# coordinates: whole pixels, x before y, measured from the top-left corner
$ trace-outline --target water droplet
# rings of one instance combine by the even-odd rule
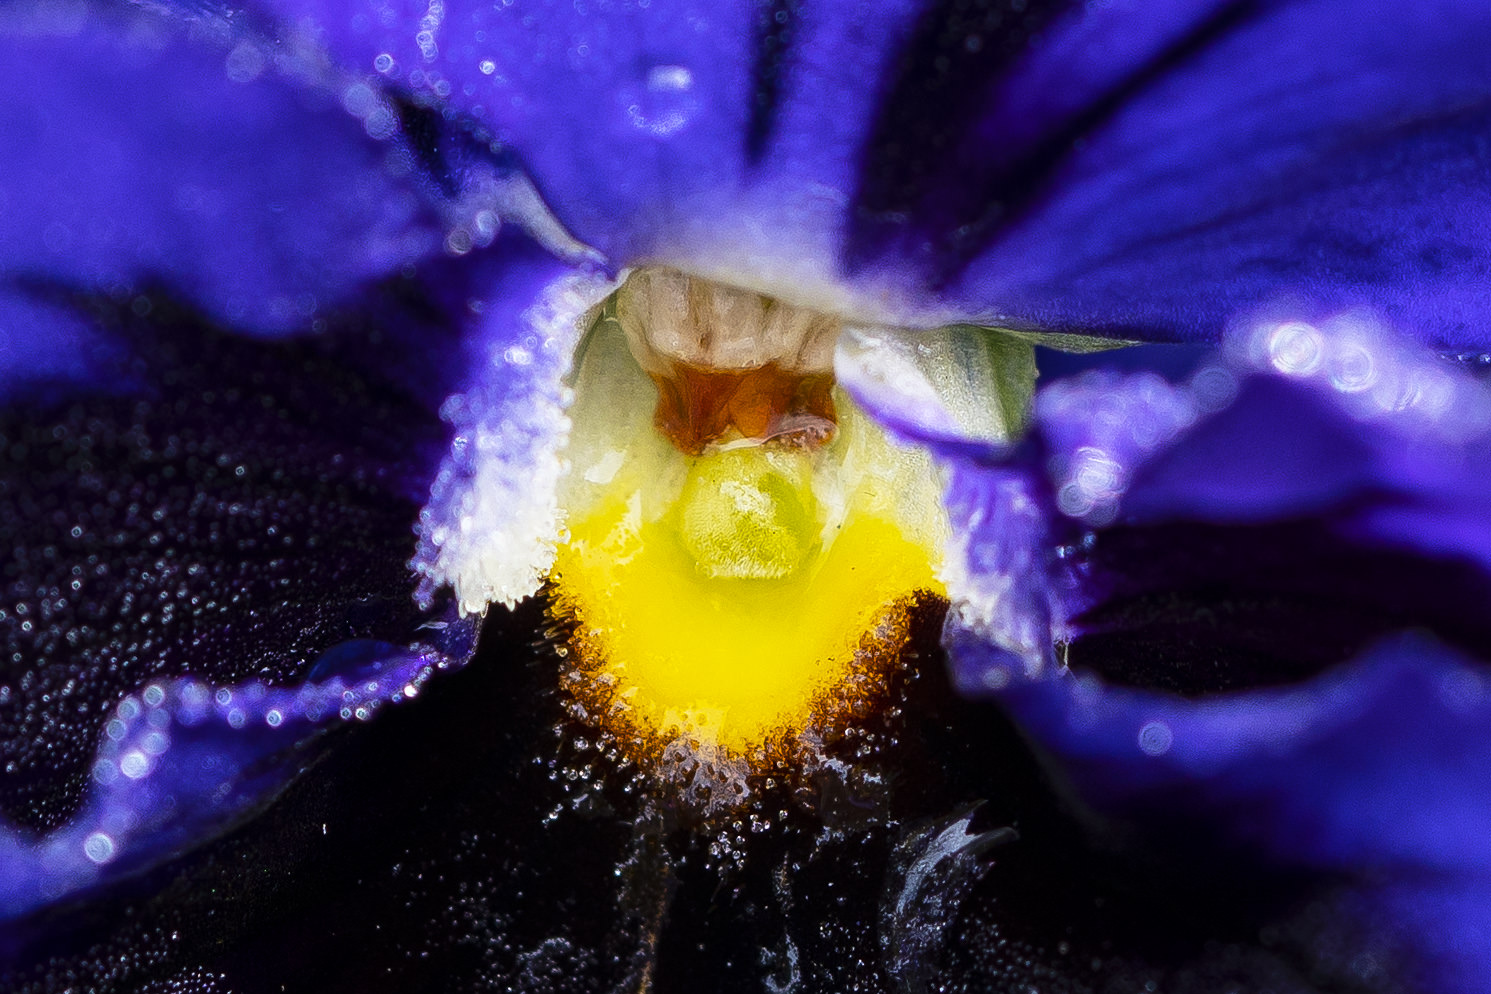
[[[84,853],[93,863],[101,865],[113,859],[116,849],[113,839],[107,834],[100,832],[95,832],[88,836],[83,844]]]
[[[1167,723],[1156,720],[1144,724],[1138,733],[1138,746],[1148,756],[1161,756],[1169,751],[1173,743],[1173,732]]]
[[[141,779],[149,774],[151,767],[150,758],[142,751],[137,749],[126,752],[120,761],[120,770],[126,777],[136,780]]]
[[[1272,329],[1267,334],[1265,345],[1268,357],[1275,368],[1286,375],[1305,376],[1312,374],[1320,367],[1325,355],[1325,344],[1318,330],[1304,322],[1288,322]]]
[[[658,65],[649,70],[641,87],[624,89],[622,93],[628,118],[635,127],[660,137],[669,136],[683,129],[689,122],[698,106],[698,99],[693,95],[694,79],[692,71],[686,67],[678,65]]]
[[[267,60],[257,44],[244,40],[234,47],[226,59],[225,67],[228,78],[234,82],[241,83],[250,82],[262,74],[267,66]]]

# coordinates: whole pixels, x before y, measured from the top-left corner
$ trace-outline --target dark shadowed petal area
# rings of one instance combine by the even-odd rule
[[[260,809],[318,755],[324,729],[370,719],[384,703],[414,697],[434,671],[464,664],[474,645],[474,619],[457,619],[449,597],[430,595],[423,611],[415,602],[415,528],[450,440],[436,412],[443,397],[496,377],[508,395],[530,399],[559,388],[557,371],[541,363],[514,361],[515,349],[539,348],[520,319],[563,265],[521,238],[509,237],[456,270],[439,263],[364,293],[365,311],[331,311],[326,329],[313,339],[268,342],[224,333],[162,292],[117,301],[74,293],[36,297],[33,313],[54,312],[110,344],[117,356],[98,390],[34,383],[0,412],[0,538],[8,550],[0,610],[0,746],[7,761],[0,783],[0,917],[13,918],[141,871],[205,841]],[[519,425],[509,421],[506,441],[521,447]]]
[[[437,643],[416,651],[370,640],[344,642],[321,658],[307,683],[281,689],[258,681],[217,688],[191,678],[153,682],[121,701],[104,726],[105,735],[91,767],[91,795],[66,827],[41,837],[0,826],[0,870],[7,884],[0,913],[10,919],[146,868],[218,833],[265,805],[313,756],[314,731],[330,723],[370,720],[383,704],[415,697],[436,670],[465,663],[474,642],[474,621],[453,622],[429,633]],[[0,958],[14,955],[15,949],[0,947]]]
[[[400,385],[348,367],[330,344],[264,345],[232,339],[176,310],[164,296],[141,297],[152,304],[148,320],[129,309],[74,300],[65,312],[131,356],[100,392],[45,392],[11,402],[0,416],[0,501],[6,557],[0,606],[0,740],[7,763],[0,781],[0,810],[27,831],[3,830],[8,891],[0,905],[8,916],[90,881],[95,865],[127,870],[191,842],[190,831],[225,823],[262,799],[274,780],[294,771],[295,760],[248,775],[244,771],[304,738],[310,718],[294,690],[276,688],[303,678],[316,658],[348,639],[375,639],[399,659],[420,621],[408,597],[415,495],[438,453],[439,422]],[[354,689],[360,706],[385,697],[403,686]],[[188,721],[183,709],[198,696],[216,713]],[[238,715],[212,704],[219,691],[245,704]],[[438,660],[426,652],[403,681]],[[46,854],[73,857],[73,871]],[[338,338],[368,337],[344,328]],[[164,723],[146,725],[146,710]]]
[[[345,109],[336,95],[292,82],[278,71],[276,52],[226,34],[218,38],[126,9],[66,3],[9,6],[0,16],[0,40],[10,95],[0,110],[0,134],[25,137],[0,147],[0,279],[122,295],[159,285],[211,316],[248,332],[279,332],[306,327],[373,283],[439,250],[442,236],[437,220],[414,193],[409,164],[388,144],[370,139],[393,135],[396,123],[370,106]],[[21,357],[39,349],[35,327],[0,309],[8,352]],[[19,360],[5,356],[0,371]]]
[[[1491,502],[1491,396],[1481,381],[1384,333],[1358,313],[1316,324],[1264,322],[1178,385],[1151,374],[1090,373],[1046,387],[1037,397],[1035,438],[1013,456],[943,446],[955,469],[952,506],[971,522],[963,594],[972,602],[950,625],[955,680],[969,693],[994,694],[1100,812],[1178,851],[1313,873],[1358,895],[1350,920],[1405,941],[1417,976],[1433,990],[1484,990],[1489,871],[1482,842],[1491,826],[1491,779],[1485,773],[1491,736],[1491,632],[1483,606],[1491,592],[1486,523]],[[1011,514],[1010,477],[1022,478],[1053,511],[1036,562],[1046,578],[1010,580],[1007,559],[979,560],[981,525]],[[1012,635],[1012,610],[1027,626],[1045,614],[1071,668],[1058,670]]]
[[[1169,0],[1156,4],[966,3],[585,4],[269,1],[287,37],[315,36],[346,66],[447,110],[527,168],[564,223],[618,265],[652,257],[855,310],[917,319],[978,318],[1026,327],[1176,340],[1213,340],[1237,312],[1297,298],[1315,307],[1372,304],[1404,330],[1441,346],[1485,346],[1487,169],[1491,85],[1481,67],[1491,16],[1479,0],[1439,0],[1385,17],[1374,4],[1330,0]]]
[[[1054,755],[1088,798],[1110,815],[1132,821],[1185,850],[1210,849],[1214,856],[1317,871],[1325,878],[1349,879],[1368,899],[1363,922],[1397,937],[1417,955],[1416,969],[1438,990],[1485,990],[1484,957],[1491,927],[1486,904],[1491,881],[1483,840],[1491,825],[1486,767],[1491,756],[1491,683],[1483,660],[1462,656],[1425,637],[1405,637],[1387,641],[1297,688],[1237,693],[1199,702],[1139,689],[1106,687],[1091,676],[1018,685],[1001,695],[1027,732]],[[960,666],[979,666],[977,650],[964,654]]]
[[[375,722],[345,730],[336,749],[260,816],[188,858],[18,928],[32,954],[0,979],[27,994],[72,984],[102,990],[245,991],[491,990],[543,994],[636,988],[752,994],[789,987],[810,994],[873,991],[1167,990],[1205,994],[1234,987],[1304,994],[1393,991],[1391,984],[1361,983],[1332,919],[1341,906],[1326,897],[1291,914],[1302,889],[1284,873],[1216,861],[1185,864],[1118,843],[1065,801],[996,704],[957,695],[936,646],[936,612],[917,621],[927,655],[896,677],[892,700],[857,732],[825,740],[826,755],[853,773],[843,782],[823,771],[806,784],[757,782],[762,800],[742,815],[742,827],[668,827],[644,796],[646,779],[604,766],[588,728],[566,711],[554,646],[533,640],[543,607],[533,602],[513,613],[493,611],[473,665],[429,682],[415,706],[386,709]],[[745,857],[721,865],[717,848],[728,843]],[[1259,922],[1270,929],[1269,945],[1258,944]]]
[[[0,235],[0,453],[0,539],[7,551],[0,602],[0,747],[0,917],[17,922],[0,954],[24,957],[54,911],[103,894],[256,814],[322,752],[330,727],[367,720],[385,703],[414,696],[434,671],[466,662],[475,625],[434,592],[415,604],[416,524],[451,440],[437,413],[446,398],[487,382],[487,402],[524,406],[538,380],[554,401],[567,351],[535,340],[523,316],[565,265],[514,236],[491,248],[507,208],[533,219],[532,203],[509,197],[487,214],[450,202],[417,111],[403,119],[370,89],[216,24],[174,25],[129,9],[43,4],[0,21],[9,65],[28,98],[6,103],[6,133],[29,136],[0,153],[6,235]],[[487,446],[453,406],[457,450]],[[521,441],[508,423],[506,441],[545,452],[552,436]]]

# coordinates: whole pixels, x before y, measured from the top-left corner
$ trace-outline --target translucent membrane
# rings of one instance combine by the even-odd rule
[[[833,342],[819,340],[836,322],[733,290],[699,288],[698,281],[644,276],[645,297],[630,281],[606,307],[577,356],[568,471],[559,494],[568,524],[550,579],[554,612],[565,624],[576,659],[575,697],[636,751],[656,757],[680,742],[709,756],[751,757],[855,711],[907,639],[909,607],[920,597],[941,595],[938,573],[945,532],[938,477],[924,453],[894,445],[832,381]],[[690,306],[714,319],[722,312],[744,313],[760,334],[753,353],[737,327],[694,336],[677,323],[659,335],[648,320],[681,321]],[[691,392],[693,406],[679,405],[665,393],[681,363],[688,366],[694,387],[716,375],[735,389]],[[729,369],[699,369],[704,340],[728,343]],[[810,408],[817,430],[775,431]],[[688,411],[681,423],[663,415]]]

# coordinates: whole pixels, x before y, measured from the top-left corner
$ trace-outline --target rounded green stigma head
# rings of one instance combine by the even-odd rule
[[[683,547],[693,558],[701,574],[716,579],[782,579],[798,571],[819,542],[819,517],[808,454],[792,449],[756,445],[709,452],[692,461],[676,507],[676,527]]]

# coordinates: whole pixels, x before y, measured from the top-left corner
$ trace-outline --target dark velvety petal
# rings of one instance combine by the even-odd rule
[[[31,316],[56,318],[109,346],[102,363],[112,389],[17,389],[0,415],[0,538],[9,550],[0,609],[0,744],[7,761],[0,779],[0,875],[15,882],[0,911],[10,917],[140,871],[210,837],[263,806],[313,759],[327,724],[367,719],[380,703],[412,695],[434,669],[463,663],[471,650],[472,619],[458,620],[448,597],[434,590],[416,605],[415,529],[450,441],[435,411],[444,397],[499,399],[509,405],[480,425],[463,424],[455,449],[485,452],[495,432],[516,446],[523,414],[555,402],[575,332],[562,344],[540,342],[543,290],[564,266],[528,241],[510,235],[493,247],[365,290],[361,311],[332,311],[315,339],[271,343],[225,333],[159,291],[123,299],[39,290],[22,301]]]
[[[347,65],[453,111],[525,164],[563,223],[619,264],[651,256],[822,303],[923,321],[959,316],[1057,330],[1182,340],[1214,339],[1238,311],[1296,298],[1322,308],[1370,303],[1407,330],[1441,346],[1484,347],[1488,196],[1483,187],[1491,90],[1479,62],[1491,34],[1491,14],[1477,0],[1443,0],[1384,18],[1372,4],[1325,0],[1171,0],[1156,4],[996,3],[846,4],[470,5],[314,0],[267,4],[289,30],[308,29]]]
[[[373,139],[394,132],[394,122],[359,121],[332,95],[292,82],[277,71],[274,52],[251,41],[192,36],[181,26],[128,10],[62,3],[0,13],[0,36],[11,92],[0,111],[0,133],[10,136],[0,149],[0,280],[48,283],[124,295],[157,285],[239,329],[266,332],[308,327],[360,290],[441,248],[441,227],[413,190],[408,162],[386,143]]]
[[[0,738],[7,761],[0,779],[0,810],[38,828],[58,825],[76,806],[104,712],[151,677],[192,674],[215,683],[290,679],[328,646],[351,636],[403,641],[416,618],[405,561],[413,550],[412,525],[439,450],[440,426],[424,399],[366,367],[360,372],[345,361],[378,335],[362,321],[304,345],[259,344],[222,335],[158,295],[125,302],[50,299],[47,307],[87,326],[126,358],[110,378],[116,390],[18,399],[1,411],[0,541],[7,550],[0,607]]]
[[[612,766],[584,721],[567,708],[554,647],[532,636],[543,624],[542,604],[531,602],[512,613],[493,611],[473,665],[429,683],[415,706],[388,708],[376,722],[348,729],[337,748],[253,822],[163,872],[53,914],[49,936],[18,923],[14,934],[31,941],[0,983],[28,991],[68,982],[88,988],[211,991],[503,990],[533,994],[628,989],[645,975],[655,990],[750,994],[787,987],[809,994],[915,989],[1020,994],[1040,990],[1162,990],[1188,994],[1271,989],[1282,994],[1393,990],[1361,982],[1362,952],[1339,918],[1340,904],[1302,893],[1289,876],[1217,861],[1174,868],[1151,853],[1124,849],[1063,800],[998,706],[954,694],[936,644],[936,612],[917,620],[923,654],[895,679],[888,707],[866,715],[862,728],[823,741],[830,768],[760,786],[758,802],[729,824],[666,831],[669,802],[650,796],[646,773]]]
[[[1173,830],[1182,831],[1184,818],[1202,817],[1216,838],[1258,850],[1279,862],[1348,871],[1417,869],[1446,873],[1491,870],[1481,838],[1491,822],[1481,771],[1491,750],[1491,682],[1483,665],[1417,636],[1386,641],[1348,666],[1300,686],[1191,701],[1135,688],[1105,688],[1092,678],[1039,681],[1010,688],[1004,694],[1029,732],[1058,753],[1086,796],[1112,810],[1163,797],[1172,804]]]

